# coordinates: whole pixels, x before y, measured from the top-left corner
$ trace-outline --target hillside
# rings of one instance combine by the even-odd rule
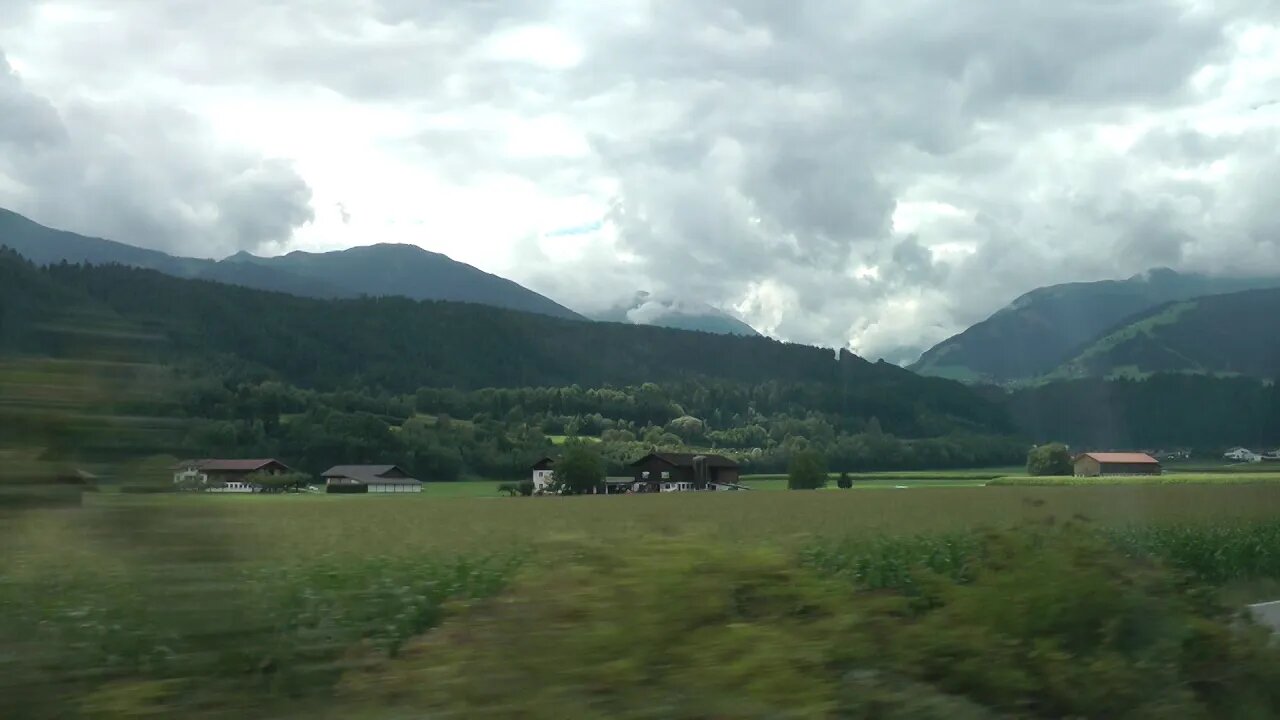
[[[1078,350],[1073,357],[1050,374],[1051,378],[1142,376],[1160,372],[1174,372],[1234,375],[1271,379],[1280,376],[1280,337],[1275,330],[1276,317],[1280,317],[1280,289],[1268,289],[1202,297],[1169,303],[1126,320]]]
[[[39,269],[11,256],[4,259],[6,276],[14,276],[13,286],[48,287],[60,293],[37,312],[6,314],[6,325],[16,325],[9,337],[28,338],[0,350],[46,353],[49,349],[20,331],[27,318],[50,314],[49,303],[70,304],[66,297],[95,312],[108,312],[168,341],[166,363],[243,368],[302,387],[320,390],[358,389],[371,392],[410,393],[421,387],[470,388],[634,385],[702,380],[738,385],[776,404],[792,399],[800,410],[879,419],[886,430],[909,436],[939,434],[955,429],[1002,432],[1011,429],[1002,407],[957,383],[921,377],[886,363],[870,363],[848,353],[778,342],[767,338],[716,335],[645,326],[573,321],[464,303],[415,301],[399,298],[320,300],[166,276],[157,272],[120,266],[52,266]]]
[[[1127,318],[1173,301],[1261,288],[1280,287],[1280,278],[1218,278],[1160,269],[1124,280],[1063,284],[1038,289],[1025,294],[994,315],[928,350],[910,369],[923,374],[964,380],[1004,383],[1035,378],[1050,372],[1071,358],[1082,347]]]
[[[592,320],[647,325],[719,334],[754,336],[760,335],[754,328],[742,321],[708,305],[683,303],[667,298],[656,297],[646,292],[638,292],[630,302],[619,304],[605,311],[591,315]]]
[[[203,279],[307,297],[326,298],[397,295],[414,299],[471,302],[559,317],[581,319],[576,313],[518,284],[441,255],[408,245],[378,245],[328,253],[293,253],[279,258],[259,258],[243,252],[223,261],[178,257],[121,243],[48,228],[10,211],[0,209],[0,246],[7,246],[39,265],[62,263],[118,264],[151,269],[176,277]]]
[[[344,296],[398,296],[416,300],[441,300],[475,303],[568,319],[583,319],[580,315],[516,283],[413,245],[393,244],[378,244],[325,253],[293,252],[282,256],[266,258],[240,253],[225,260],[221,264],[243,268],[250,267],[267,268],[310,279],[342,289]]]

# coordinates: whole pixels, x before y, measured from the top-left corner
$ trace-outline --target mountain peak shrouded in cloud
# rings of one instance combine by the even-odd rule
[[[689,303],[655,296],[646,291],[639,291],[628,301],[620,303],[604,311],[592,314],[593,319],[601,321],[648,325],[721,334],[755,336],[760,334],[744,322],[722,311],[701,303]]]
[[[64,0],[51,12],[31,0],[0,2],[0,204],[47,224],[187,257],[211,258],[432,239],[433,249],[575,307],[602,307],[622,288],[651,287],[656,295],[740,310],[742,320],[777,337],[896,359],[955,334],[1036,287],[1128,276],[1154,266],[1214,274],[1280,274],[1272,188],[1280,181],[1280,104],[1280,6],[1269,1],[1118,0],[1106,3],[885,3],[805,0],[799,6],[750,0],[703,3],[407,3],[400,0],[136,3]],[[530,261],[528,242],[555,248]],[[603,220],[561,226],[565,218]]]

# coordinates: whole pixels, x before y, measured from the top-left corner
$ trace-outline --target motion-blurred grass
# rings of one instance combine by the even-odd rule
[[[0,717],[225,717],[309,715],[336,704],[355,717],[397,705],[384,692],[360,690],[372,671],[417,678],[415,666],[384,665],[452,616],[451,638],[488,616],[469,614],[484,598],[507,598],[512,578],[556,588],[563,571],[590,553],[596,562],[645,562],[644,576],[601,575],[622,582],[583,596],[592,605],[604,594],[639,592],[641,607],[682,583],[701,559],[767,558],[764,576],[745,581],[761,568],[750,565],[710,576],[704,588],[718,598],[740,586],[768,588],[813,574],[843,582],[847,592],[913,594],[933,577],[964,585],[983,558],[981,527],[1045,528],[1068,522],[1086,525],[1139,568],[1151,559],[1198,586],[1280,577],[1280,485],[1189,486],[874,490],[856,493],[741,493],[561,498],[351,498],[315,496],[88,495],[85,508],[29,511],[6,524],[6,551],[0,559]],[[688,645],[690,672],[709,667],[719,682],[780,683],[809,638],[759,624],[741,639],[721,642],[729,620],[713,614],[702,643]],[[653,637],[617,645],[618,663],[645,665],[646,657],[627,653],[691,631],[677,621],[685,595],[677,593],[641,618],[627,616],[629,606],[576,607],[568,598],[562,611],[599,613],[600,626]],[[655,690],[645,677],[621,674],[612,681],[633,684],[626,697],[648,697],[659,707],[687,707]],[[829,677],[794,706],[818,713],[833,691]],[[744,644],[759,648],[736,670],[717,668]],[[884,678],[894,687],[915,687],[924,680],[895,671]],[[902,700],[912,693],[877,686],[867,691]],[[660,578],[653,589],[627,584],[651,573]],[[765,705],[809,690],[779,689]],[[560,673],[549,656],[546,678]]]

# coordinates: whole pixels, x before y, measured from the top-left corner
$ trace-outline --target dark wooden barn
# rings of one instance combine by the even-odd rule
[[[704,490],[711,486],[736,486],[739,480],[740,467],[738,463],[721,455],[710,454],[652,452],[632,464],[635,482],[647,492],[690,490]]]

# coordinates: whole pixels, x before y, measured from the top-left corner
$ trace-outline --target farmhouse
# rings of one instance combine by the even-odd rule
[[[192,459],[183,461],[173,466],[175,483],[208,488],[212,491],[223,492],[253,492],[259,489],[251,480],[255,474],[277,475],[294,472],[291,468],[276,459]]]
[[[1223,458],[1227,460],[1231,460],[1239,462],[1257,463],[1262,461],[1263,455],[1242,447],[1235,447],[1224,453]]]
[[[1074,476],[1079,477],[1088,477],[1134,475],[1158,475],[1162,473],[1161,463],[1146,453],[1111,453],[1095,452],[1082,454],[1074,460]]]
[[[344,465],[331,468],[322,475],[326,482],[326,492],[334,493],[421,493],[421,482],[413,478],[401,468],[395,465]]]
[[[532,479],[535,493],[542,493],[547,487],[552,480],[554,469],[554,459],[549,457],[543,457],[536,462],[532,467]]]
[[[630,465],[634,470],[634,488],[643,492],[672,492],[694,490],[713,490],[738,489],[740,465],[729,458],[715,454],[653,452]]]

